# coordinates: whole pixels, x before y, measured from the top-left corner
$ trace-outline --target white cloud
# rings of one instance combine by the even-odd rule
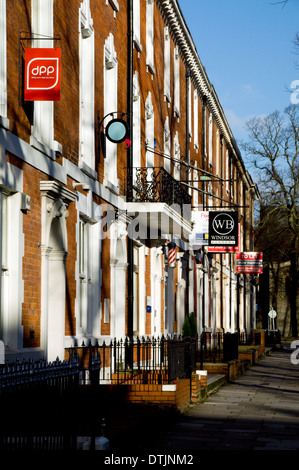
[[[247,133],[246,129],[245,131],[245,126],[246,122],[252,118],[252,116],[242,116],[244,117],[239,116],[231,109],[224,110],[228,122],[232,132],[234,136],[237,141],[246,139]]]
[[[240,116],[236,114],[236,112],[231,109],[225,109],[224,112],[227,119],[229,125],[236,141],[238,142],[242,141],[246,141],[248,137],[248,133],[246,129],[246,123],[252,119],[256,117],[257,118],[261,118],[265,117],[265,114],[256,115],[250,114],[244,116]]]

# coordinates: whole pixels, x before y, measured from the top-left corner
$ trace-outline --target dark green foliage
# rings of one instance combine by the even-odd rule
[[[195,316],[194,312],[192,312],[188,315],[187,315],[184,321],[182,329],[182,336],[185,337],[196,337],[197,335],[197,328],[196,323]]]

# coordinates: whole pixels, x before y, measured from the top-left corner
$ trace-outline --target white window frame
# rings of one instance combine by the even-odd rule
[[[193,101],[193,105],[194,103],[193,110],[193,119],[194,137],[194,147],[198,153],[199,144],[198,143],[198,94],[196,89],[194,90]]]
[[[180,154],[181,156],[179,140],[178,131],[177,131],[174,138],[173,153],[174,151],[173,156],[175,160],[174,163],[173,177],[177,180],[178,180],[179,182],[181,173],[180,170],[180,163],[176,161],[180,159]]]
[[[88,295],[89,269],[88,263],[90,251],[89,248],[89,224],[84,218],[80,217],[79,219],[78,236],[78,260],[79,282],[79,291],[78,295],[79,305],[79,314],[78,316],[79,322],[78,326],[82,331],[87,332],[87,327],[88,299]]]
[[[210,167],[212,166],[213,162],[213,122],[212,115],[210,112],[209,119],[209,158],[209,163]]]
[[[0,230],[1,238],[0,249],[1,283],[0,304],[1,310],[0,317],[1,329],[0,338],[8,348],[16,350],[21,350],[23,346],[23,340],[21,320],[22,318],[22,303],[24,299],[24,288],[22,276],[22,270],[24,242],[21,207],[21,198],[22,194],[8,187],[3,186],[0,191]],[[5,214],[3,214],[3,203],[5,206]]]
[[[6,20],[6,0],[0,0],[0,125],[8,129],[9,127],[9,122],[7,118],[7,49],[7,29]]]
[[[154,0],[146,0],[146,59],[147,69],[153,74],[155,74],[154,61]]]
[[[140,0],[133,0],[133,38],[136,49],[137,47],[138,52],[142,52],[141,38],[140,35]]]
[[[151,92],[149,92],[146,100],[145,109],[145,131],[146,145],[152,150],[146,151],[146,165],[149,169],[154,167],[154,155],[153,151],[154,145],[154,112],[152,103]]]
[[[96,178],[95,169],[95,113],[94,108],[95,102],[95,65],[94,42],[94,36],[93,21],[91,15],[89,0],[84,0],[81,4],[79,12],[79,80],[80,112],[79,116],[80,124],[80,133],[79,166],[92,177]]]
[[[34,101],[33,124],[31,128],[30,144],[34,147],[47,155],[55,161],[56,156],[56,151],[58,150],[62,151],[60,145],[54,141],[54,101]],[[43,36],[53,37],[53,4],[54,0],[32,0],[31,5],[32,33],[37,39],[39,34]],[[38,48],[40,47],[53,48],[53,40],[40,40],[36,39],[32,41],[32,47]]]
[[[227,149],[226,151],[226,166],[225,171],[226,187],[226,191],[229,192],[229,153]]]
[[[193,190],[193,200],[194,210],[197,211],[198,209],[199,198],[198,197],[198,193],[197,189],[199,188],[199,182],[198,184],[199,176],[199,172],[196,170],[193,171],[194,179],[194,188],[198,188]],[[194,165],[197,169],[197,161],[195,161]]]
[[[76,281],[77,285],[76,302],[77,336],[84,338],[92,336],[97,337],[100,333],[101,301],[101,284],[102,280],[101,267],[101,252],[102,248],[101,241],[101,218],[97,217],[91,217],[90,212],[94,215],[97,209],[97,205],[92,203],[90,194],[86,197],[80,194],[78,203],[77,238]]]
[[[214,194],[213,185],[212,187],[212,183],[213,182],[209,181],[207,187],[207,191],[209,194],[207,200],[208,198],[208,207],[212,207],[214,204],[214,199],[212,195],[210,194]]]
[[[165,26],[164,31],[164,94],[165,100],[169,103],[171,102],[170,89],[170,39],[169,28]]]
[[[1,236],[0,255],[1,272],[0,301],[0,339],[7,343],[7,339],[6,336],[7,332],[6,330],[7,318],[6,318],[8,294],[7,284],[8,264],[8,226],[9,222],[8,211],[8,195],[5,191],[0,191],[0,232]]]
[[[113,113],[117,111],[117,106],[118,66],[117,57],[114,45],[114,37],[111,32],[105,42],[104,49],[104,116],[110,113]],[[117,177],[117,144],[113,143],[106,139],[106,156],[104,166],[104,185],[111,189],[113,192],[118,193],[119,183]],[[106,127],[111,117],[105,119],[104,124]]]
[[[133,150],[134,148],[133,155],[133,167],[136,168],[141,166],[141,114],[140,97],[140,93],[138,76],[138,72],[136,71],[133,77]],[[136,182],[136,170],[134,170],[133,173],[134,182]]]
[[[191,83],[192,85],[191,79],[192,78],[188,77],[188,117],[188,130],[189,138],[193,137],[192,136],[192,94]]]
[[[139,290],[140,281],[139,276],[139,246],[135,244],[134,243],[133,250],[133,284],[134,294],[133,317],[133,331],[136,336],[137,334],[138,336],[140,327],[139,304],[140,304],[138,296]]]
[[[219,130],[217,127],[216,136],[216,171],[215,169],[216,175],[219,175],[219,171],[220,155],[220,135]]]
[[[174,112],[176,117],[180,118],[180,60],[179,51],[178,47],[175,47],[174,52]]]
[[[110,4],[114,12],[114,18],[116,18],[116,15],[119,10],[119,4],[117,0],[106,0],[106,5],[108,6]]]
[[[171,174],[171,159],[170,161],[171,155],[171,137],[169,125],[169,117],[167,116],[165,121],[164,128],[164,155],[165,153],[164,162],[164,167],[166,171]]]

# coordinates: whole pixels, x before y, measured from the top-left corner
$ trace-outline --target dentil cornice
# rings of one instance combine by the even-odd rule
[[[229,126],[215,90],[213,86],[210,82],[204,67],[201,62],[198,53],[181,11],[177,0],[155,0],[158,6],[175,44],[179,47],[180,54],[185,65],[190,71],[192,76],[192,81],[198,92],[213,114],[213,118],[218,127],[219,131],[231,152],[235,158],[239,163],[239,167],[246,180],[245,169],[241,155]]]

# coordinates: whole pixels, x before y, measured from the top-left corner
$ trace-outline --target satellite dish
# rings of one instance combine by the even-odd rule
[[[127,124],[124,120],[116,118],[118,119],[113,119],[108,123],[106,127],[105,134],[108,139],[109,140],[114,143],[120,143],[126,140],[128,133],[128,126]]]

